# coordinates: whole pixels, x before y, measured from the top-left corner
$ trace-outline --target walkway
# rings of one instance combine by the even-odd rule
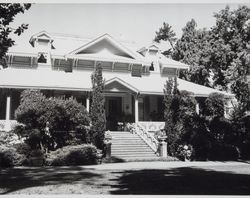
[[[144,194],[173,195],[177,194],[181,195],[185,194],[190,195],[215,195],[250,195],[250,163],[246,162],[154,162],[130,162],[128,163],[106,164],[91,166],[63,167],[44,167],[40,168],[22,167],[0,170],[0,194],[87,194],[91,195],[110,194],[116,195],[129,194],[135,194],[139,195]]]

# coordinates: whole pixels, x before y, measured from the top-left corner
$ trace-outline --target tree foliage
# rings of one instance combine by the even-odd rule
[[[214,92],[216,93],[211,93],[205,101],[205,106],[204,113],[206,116],[210,116],[211,118],[218,117],[224,117],[224,111],[225,99],[223,94],[221,94]]]
[[[177,39],[176,36],[175,32],[173,31],[171,26],[167,23],[164,22],[163,25],[164,26],[160,28],[159,31],[156,31],[156,37],[155,35],[154,41],[158,42],[163,41],[168,41],[171,46],[173,51],[174,47],[174,44]],[[165,51],[165,55],[167,55],[171,53],[171,51]]]
[[[97,64],[96,68],[94,72],[91,77],[92,81],[92,90],[93,88],[92,95],[92,100],[91,107],[90,111],[91,125],[92,140],[97,147],[98,148],[102,149],[103,147],[104,135],[106,128],[105,104],[105,100],[103,92],[104,90],[104,81],[102,75],[102,68],[101,64]]]
[[[17,14],[22,13],[23,13],[31,7],[31,4],[19,4],[13,3],[15,4],[7,3],[1,3],[0,6],[0,55],[0,60],[2,65],[6,67],[6,60],[5,55],[9,48],[10,47],[14,45],[14,41],[11,37],[11,33],[17,34],[19,37],[24,31],[24,30],[28,28],[28,24],[22,24],[18,27],[15,28],[10,26]]]
[[[209,86],[223,90],[229,90],[236,94],[236,98],[245,105],[245,109],[250,109],[249,99],[250,97],[249,88],[247,85],[246,78],[250,65],[250,8],[246,6],[241,6],[237,9],[231,11],[228,6],[214,14],[216,24],[209,29],[196,29],[197,24],[194,19],[188,22],[184,28],[181,38],[177,40],[173,48],[175,50],[171,54],[173,59],[187,64],[191,66],[190,72],[180,72],[180,78],[188,80],[202,85]],[[161,34],[161,38],[156,35],[159,41],[168,39],[169,35]]]
[[[88,131],[87,127],[90,121],[88,115],[87,111],[83,105],[79,103],[72,97],[67,99],[51,97],[48,98],[44,95],[38,90],[24,90],[21,95],[21,101],[19,106],[15,112],[16,120],[24,125],[24,127],[17,127],[14,131],[20,135],[28,137],[28,141],[33,148],[40,147],[39,142],[44,141],[41,143],[49,143],[46,141],[55,141],[57,147],[62,147],[62,146],[79,142],[80,143],[84,143],[88,141]],[[74,135],[69,132],[74,130]],[[46,131],[46,127],[49,127],[49,131]]]
[[[197,24],[193,18],[191,21],[187,22],[186,26],[182,29],[183,33],[182,36],[176,43],[175,49],[172,55],[173,59],[184,63],[190,65],[190,71],[181,73],[181,77],[185,79],[196,83],[201,85],[210,86],[209,79],[210,74],[208,65],[209,55],[209,49],[207,40],[209,39],[209,34],[206,29],[198,30],[196,28]]]

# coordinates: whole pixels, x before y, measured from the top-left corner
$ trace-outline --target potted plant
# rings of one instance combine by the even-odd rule
[[[30,165],[33,166],[42,166],[44,162],[44,154],[42,150],[40,149],[36,149],[32,151],[31,150],[30,157]]]
[[[178,149],[177,153],[178,151],[178,156],[181,160],[185,161],[189,161],[191,160],[192,152],[193,150],[191,145],[179,145]]]

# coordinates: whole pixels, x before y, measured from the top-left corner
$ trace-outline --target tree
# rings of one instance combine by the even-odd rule
[[[104,81],[102,75],[102,68],[101,64],[97,64],[96,68],[94,72],[91,77],[92,81],[92,90],[93,88],[92,95],[92,100],[90,114],[91,122],[91,126],[92,140],[97,147],[97,148],[102,149],[103,149],[104,134],[106,129],[106,125],[105,106],[105,100],[103,92],[104,90]]]
[[[191,21],[187,22],[186,26],[182,29],[183,33],[181,38],[177,40],[172,56],[173,59],[182,62],[191,66],[190,71],[182,72],[180,73],[180,77],[184,79],[201,85],[210,86],[209,79],[210,76],[209,71],[208,63],[209,53],[209,45],[208,41],[209,37],[209,33],[206,29],[198,30],[196,28],[197,24],[193,18]]]
[[[165,41],[169,42],[170,46],[171,45],[173,51],[174,47],[174,44],[176,40],[177,40],[176,35],[172,29],[172,28],[169,24],[164,22],[163,25],[164,26],[160,28],[159,31],[156,31],[156,35],[154,39],[154,41],[155,41],[159,43],[161,41]],[[167,55],[171,54],[171,50],[168,50],[162,53],[165,55]]]
[[[210,64],[213,68],[214,74],[214,85],[221,88],[225,90],[230,89],[236,94],[236,98],[245,106],[245,110],[249,109],[249,90],[247,87],[246,77],[248,72],[248,68],[250,65],[250,16],[250,9],[246,6],[241,6],[237,9],[232,11],[231,12],[229,6],[214,15],[216,19],[216,24],[211,30],[211,39],[210,43],[213,44],[213,49],[210,60]]]
[[[172,54],[171,55],[173,59],[187,64],[191,66],[190,71],[180,72],[179,77],[189,81],[197,83],[202,85],[209,86],[222,90],[231,91],[235,94],[238,101],[242,103],[245,108],[245,111],[250,109],[250,92],[246,80],[246,76],[249,75],[250,57],[250,8],[246,6],[240,6],[238,9],[231,11],[228,6],[219,12],[214,14],[217,23],[208,30],[204,29],[196,29],[196,23],[194,19],[188,22],[183,29],[183,33],[180,39],[177,40]]]
[[[177,79],[175,76],[175,79],[169,78],[169,79],[166,83],[164,90],[164,100],[165,108],[164,112],[165,126],[165,131],[168,138],[168,145],[170,154],[174,156],[176,154],[179,144],[183,143],[184,139],[184,136],[187,131],[186,128],[186,121],[195,114],[195,106],[196,102],[194,98],[189,92],[185,91],[179,91],[177,87]]]
[[[5,57],[6,53],[10,47],[14,45],[14,40],[11,39],[10,35],[13,31],[13,33],[18,35],[19,37],[24,31],[24,30],[28,28],[28,24],[21,24],[19,27],[15,28],[11,27],[10,25],[13,21],[15,17],[18,13],[23,13],[31,7],[31,4],[15,4],[5,3],[1,3],[0,6],[0,55],[0,64],[4,67],[6,67],[7,62]]]
[[[212,35],[211,42],[214,46],[213,52],[211,56],[211,65],[213,65],[213,68],[217,75],[215,75],[215,85],[219,85],[226,89],[228,84],[230,85],[233,79],[233,84],[239,80],[243,81],[247,71],[247,66],[250,62],[248,57],[249,53],[250,27],[250,15],[249,17],[250,7],[242,6],[237,9],[231,12],[229,6],[214,15],[216,19],[216,24],[211,30]]]

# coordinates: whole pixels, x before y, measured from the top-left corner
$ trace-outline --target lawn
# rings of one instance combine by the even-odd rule
[[[180,162],[138,162],[136,163],[127,163],[107,164],[95,166],[58,167],[46,167],[38,168],[24,167],[5,169],[0,169],[0,194],[92,194],[113,194],[117,195],[122,194],[146,194],[150,195],[153,194],[162,195],[166,194],[173,195],[177,194],[198,195],[250,195],[250,164],[237,162],[236,163],[226,162],[201,163],[192,162],[188,163]]]

